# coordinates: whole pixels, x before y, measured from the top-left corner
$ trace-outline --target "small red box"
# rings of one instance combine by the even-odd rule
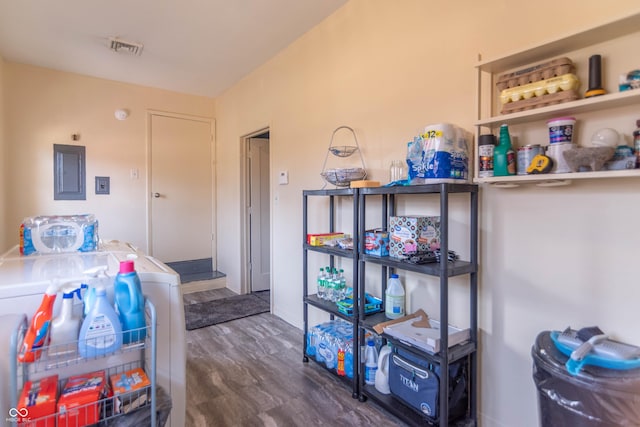
[[[105,371],[96,371],[96,372],[69,377],[58,401],[58,427],[81,427],[97,423],[100,419],[99,400],[106,396],[107,388]]]
[[[58,376],[54,375],[34,381],[29,381],[25,384],[19,399],[17,408],[15,408],[15,414],[9,413],[13,416],[15,415],[18,421],[18,425],[22,427],[55,427],[56,400],[58,388]]]

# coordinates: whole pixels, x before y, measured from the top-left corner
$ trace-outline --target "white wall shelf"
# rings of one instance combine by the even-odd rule
[[[476,178],[473,182],[490,184],[497,187],[508,188],[516,187],[521,185],[534,184],[538,186],[558,186],[567,185],[576,180],[600,179],[621,178],[640,178],[640,169],[628,169],[626,170],[611,170],[591,172],[562,173],[554,174],[517,175],[513,176],[502,176],[482,178]]]
[[[593,48],[602,53],[612,67],[608,74],[627,72],[630,63],[616,61],[622,58],[627,59],[630,47],[635,46],[640,34],[640,9],[630,14],[594,27],[548,41],[492,60],[482,61],[477,64],[477,106],[476,137],[488,131],[495,133],[497,128],[503,124],[516,127],[520,132],[520,145],[541,141],[541,133],[535,129],[546,128],[546,121],[561,116],[575,116],[580,120],[585,120],[582,126],[600,121],[606,123],[602,117],[613,118],[620,125],[621,119],[626,123],[634,123],[639,117],[637,108],[640,104],[640,88],[620,92],[616,91],[599,96],[561,103],[503,115],[498,113],[500,109],[495,81],[501,74],[528,67],[557,57],[572,56],[582,50],[578,55],[582,72],[586,72],[585,66],[586,54]],[[478,151],[476,146],[475,151],[476,165],[474,183],[506,188],[529,184],[540,186],[556,186],[567,185],[576,180],[594,180],[614,178],[640,178],[640,169],[612,170],[572,173],[502,176],[498,177],[478,177]],[[612,86],[611,78],[607,85]]]

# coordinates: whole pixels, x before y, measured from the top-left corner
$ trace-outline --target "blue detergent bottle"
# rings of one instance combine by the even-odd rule
[[[100,286],[95,288],[95,300],[89,312],[83,321],[79,336],[78,349],[81,356],[85,358],[91,358],[114,352],[122,346],[122,328],[117,315],[114,309],[108,301],[105,288]]]
[[[116,275],[114,287],[115,297],[115,304],[122,327],[123,333],[123,344],[127,344],[139,341],[145,339],[146,335],[146,325],[144,307],[144,296],[142,292],[140,280],[135,270],[133,260],[120,261],[120,266],[119,273]]]

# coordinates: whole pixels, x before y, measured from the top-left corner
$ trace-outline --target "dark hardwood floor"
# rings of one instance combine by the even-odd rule
[[[313,362],[302,363],[302,332],[274,315],[266,313],[187,332],[187,404],[186,425],[190,427],[219,426],[358,426],[404,426],[401,422],[370,402],[362,403],[352,398],[350,388],[337,377],[330,374]],[[185,304],[234,295],[226,288],[185,295]]]

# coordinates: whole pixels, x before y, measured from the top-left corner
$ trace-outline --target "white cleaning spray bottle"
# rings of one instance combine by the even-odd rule
[[[74,285],[62,286],[63,299],[60,314],[54,318],[51,324],[48,354],[51,357],[68,357],[77,351],[77,343],[80,326],[81,318],[75,314],[73,308],[75,295],[80,299],[80,288]]]

